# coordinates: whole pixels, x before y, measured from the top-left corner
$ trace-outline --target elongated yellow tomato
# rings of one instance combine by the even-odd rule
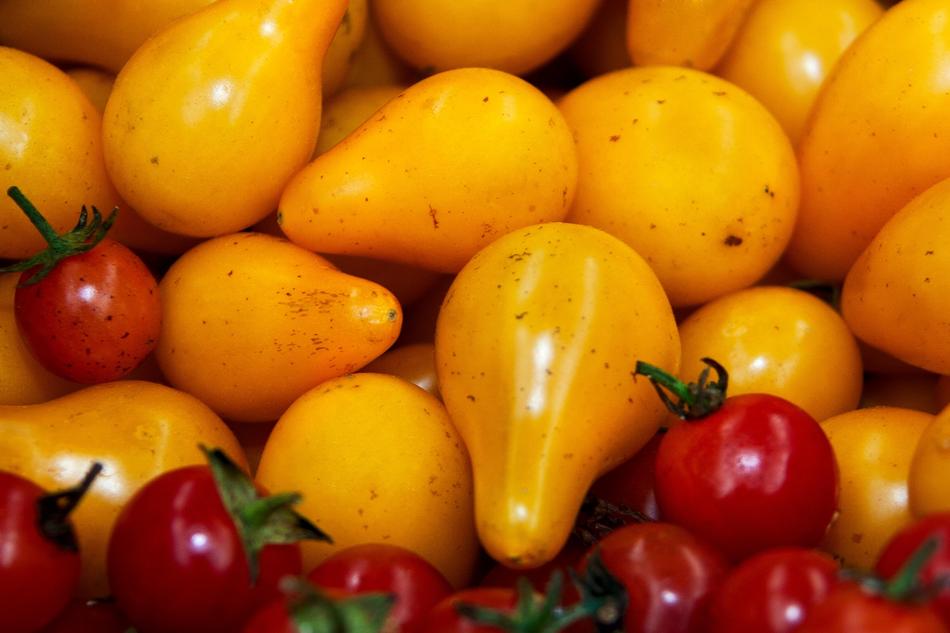
[[[714,66],[726,51],[754,0],[629,0],[627,19],[627,47],[630,55],[636,65],[675,65],[707,70]]]
[[[383,40],[375,23],[372,7],[368,7],[369,13],[363,38],[358,48],[353,52],[350,67],[344,79],[344,87],[362,86],[405,84],[413,83],[419,79],[416,73],[391,50]]]
[[[573,199],[577,165],[571,134],[557,108],[539,90],[513,75],[490,69],[462,69],[441,73],[415,84],[376,113],[373,118],[297,174],[283,193],[278,211],[281,228],[292,241],[317,252],[362,255],[448,272],[458,271],[478,249],[513,229],[539,222],[563,219]]]
[[[577,142],[579,166],[578,191],[568,220],[601,228],[628,243],[651,264],[674,306],[694,305],[747,286],[764,276],[780,257],[793,231],[798,200],[798,177],[794,153],[784,132],[766,109],[738,87],[706,73],[677,67],[646,67],[618,71],[587,81],[558,102]]]
[[[368,0],[348,0],[348,7],[336,32],[323,60],[323,72],[322,83],[324,97],[334,94],[342,87],[352,62],[354,53],[360,45],[365,35],[368,18]]]
[[[894,534],[912,520],[908,505],[908,478],[912,459],[919,437],[935,417],[922,412],[890,407],[874,407],[845,413],[823,421],[822,425],[834,449],[840,478],[839,513],[833,521],[821,547],[840,558],[845,565],[866,570],[873,566],[882,548]]]
[[[271,490],[299,490],[305,497],[297,509],[332,535],[334,544],[303,543],[305,568],[312,567],[337,550],[361,543],[381,542],[406,547],[434,564],[456,587],[464,586],[471,576],[478,551],[473,519],[471,470],[466,450],[441,403],[425,391],[397,377],[366,373],[339,378],[307,392],[282,415],[265,446],[256,480]]]
[[[797,143],[820,87],[840,57],[856,38],[882,15],[884,9],[873,0],[758,0],[736,36],[733,44],[717,69],[718,74],[743,88],[758,99],[774,114],[793,142]]]
[[[910,469],[909,484],[910,507],[915,516],[922,517],[929,514],[950,511],[950,492],[947,487],[947,479],[950,474],[950,406],[941,411],[923,433],[917,443]]]
[[[329,150],[362,125],[380,108],[403,92],[407,87],[396,85],[379,85],[362,87],[348,88],[326,101],[321,118],[320,129],[314,156],[318,156]]]
[[[390,292],[377,284],[339,272],[324,259],[282,239],[256,233],[241,233],[206,241],[180,257],[162,279],[160,286],[163,310],[162,330],[156,352],[160,367],[172,385],[197,396],[223,416],[236,421],[275,421],[297,397],[325,380],[356,370],[383,353],[397,338],[401,322],[401,308]]]
[[[891,8],[849,48],[826,81],[805,130],[799,153],[802,182],[802,202],[799,219],[786,256],[791,264],[808,277],[840,281],[887,220],[915,196],[950,175],[950,118],[944,115],[950,106],[946,69],[950,61],[950,6],[943,0],[905,0]]]
[[[885,225],[856,262],[846,278],[842,295],[842,313],[853,332],[871,345],[913,365],[941,374],[950,374],[950,331],[945,320],[950,310],[950,280],[944,272],[950,268],[950,178],[932,187],[913,200]]]
[[[104,470],[73,515],[82,558],[81,594],[85,597],[100,597],[108,594],[105,564],[108,541],[113,524],[124,503],[146,482],[164,472],[187,465],[205,463],[198,444],[222,447],[239,465],[247,468],[243,452],[229,429],[209,408],[194,397],[165,386],[139,381],[119,381],[90,387],[48,402],[27,406],[0,406],[0,469],[20,474],[51,490],[62,489],[75,484],[93,461],[102,462]]]
[[[365,367],[365,371],[397,376],[406,380],[434,395],[439,398],[438,381],[435,366],[435,358],[434,345],[430,343],[415,343],[398,347],[387,352]]]
[[[321,61],[345,10],[347,0],[222,0],[163,29],[137,50],[118,76],[104,116],[103,135],[107,168],[119,192],[147,221],[169,231],[199,237],[220,235],[250,226],[273,211],[285,182],[310,158],[316,140],[321,108]]]
[[[735,395],[746,393],[768,393],[780,396],[803,408],[818,421],[855,409],[860,398],[862,382],[861,358],[857,344],[840,315],[826,303],[804,291],[780,287],[755,287],[727,295],[704,305],[684,320],[679,329],[682,346],[682,361],[679,375],[688,381],[694,379],[705,366],[700,359],[707,357],[714,358],[725,366],[729,374],[729,393]]]
[[[373,11],[383,37],[397,53],[417,68],[438,71],[467,67],[493,68],[517,74],[525,73],[538,67],[553,57],[570,44],[582,30],[598,5],[597,0],[473,0],[373,0]]]
[[[521,229],[497,240],[477,254],[458,275],[444,301],[436,329],[436,367],[444,401],[471,454],[474,469],[477,525],[482,543],[494,558],[512,567],[534,567],[552,559],[565,543],[586,490],[596,477],[630,457],[655,434],[665,410],[647,380],[634,380],[632,373],[638,358],[675,370],[679,360],[679,341],[671,309],[654,274],[640,256],[619,240],[591,227],[551,222]]]

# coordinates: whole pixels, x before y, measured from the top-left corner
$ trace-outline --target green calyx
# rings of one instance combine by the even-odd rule
[[[265,545],[295,543],[305,539],[332,543],[332,538],[292,508],[303,498],[297,493],[284,493],[267,496],[261,496],[248,476],[219,448],[210,449],[200,446],[206,457],[223,504],[233,518],[244,547],[248,562],[252,584],[256,582],[259,571],[259,554]]]
[[[725,401],[728,382],[728,373],[721,364],[710,358],[701,358],[702,362],[707,366],[701,372],[696,383],[685,383],[659,368],[641,361],[636,364],[635,374],[646,376],[654,387],[664,404],[672,413],[685,420],[692,420],[706,417],[720,408]],[[710,382],[710,369],[716,370],[717,378],[714,382]],[[678,400],[673,400],[663,389],[669,390]]]
[[[321,592],[308,582],[297,578],[289,578],[282,584],[282,589],[292,596],[287,609],[298,633],[381,633],[395,601],[395,596],[390,594],[372,593],[337,600]]]
[[[37,518],[37,526],[44,537],[66,551],[78,552],[78,545],[74,531],[69,519],[70,515],[88,491],[104,466],[98,462],[94,462],[84,476],[81,482],[75,486],[62,491],[56,492],[41,496],[36,502]]]
[[[852,569],[843,569],[840,575],[844,580],[851,580],[859,584],[864,590],[892,601],[902,603],[924,603],[930,601],[937,593],[950,587],[950,576],[942,576],[925,584],[920,578],[922,570],[937,552],[940,546],[940,538],[935,535],[926,540],[916,549],[892,578],[887,580],[875,574]]]
[[[593,494],[588,494],[582,503],[577,520],[571,534],[587,546],[591,546],[600,541],[614,531],[626,525],[653,522],[650,517],[625,505],[612,503]]]
[[[47,276],[52,269],[61,261],[71,256],[86,252],[92,249],[106,236],[117,216],[118,208],[113,209],[110,215],[104,220],[96,207],[92,207],[93,219],[87,224],[88,216],[86,207],[82,206],[77,224],[72,230],[61,235],[57,234],[53,228],[45,218],[19,189],[14,186],[7,190],[8,197],[12,198],[46,240],[48,245],[46,249],[29,258],[15,264],[0,269],[0,273],[28,271],[37,268],[29,276],[21,279],[19,285],[26,286],[37,283]]]

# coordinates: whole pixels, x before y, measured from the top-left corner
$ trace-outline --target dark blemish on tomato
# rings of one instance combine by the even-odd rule
[[[476,401],[476,399],[474,395],[470,394],[469,393],[466,397],[469,401],[474,402]]]
[[[661,105],[665,103],[667,101],[664,99],[662,100],[657,100],[656,103]]]
[[[713,91],[712,94],[716,96],[724,96],[727,94],[726,91]]]
[[[522,261],[526,257],[530,257],[532,253],[526,250],[519,253],[514,253],[508,256],[508,259],[518,262]]]
[[[159,160],[158,156],[152,156],[150,160],[151,164],[155,165],[159,165]]]
[[[864,535],[862,534],[864,533],[854,533],[851,537],[851,541],[856,544],[860,544],[863,540]]]
[[[375,490],[376,489],[370,489],[369,494],[370,492],[370,500],[374,500],[378,498],[378,496],[379,496]]]
[[[925,277],[924,279],[924,283],[930,283],[930,277]]]
[[[389,321],[395,321],[398,313],[395,309],[390,309],[387,315]]]
[[[731,247],[741,245],[743,242],[743,238],[730,234],[724,239],[724,244]]]
[[[515,319],[518,320],[524,319],[522,318],[527,315],[527,312],[522,312],[520,313],[515,315]]]
[[[227,274],[228,278],[229,277],[233,276],[233,270],[229,270]]]
[[[773,191],[767,183],[764,187],[764,193],[774,199],[775,195],[774,189]]]
[[[434,229],[439,229],[439,223],[437,217],[437,210],[429,204],[429,213],[432,223]]]
[[[487,96],[485,96],[482,101],[485,103],[487,103],[489,101],[489,97]]]
[[[609,140],[611,141],[609,142],[616,142],[620,140],[621,136],[619,135],[612,135]]]
[[[925,252],[925,256],[930,256],[934,254],[934,252],[933,250],[929,250]]]
[[[603,364],[605,369],[609,369],[610,367],[609,362],[604,362],[604,364]]]
[[[9,171],[10,170],[12,169],[12,165],[11,163],[7,163],[5,166],[5,170]]]

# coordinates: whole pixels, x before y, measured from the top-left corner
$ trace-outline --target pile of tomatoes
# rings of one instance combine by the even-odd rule
[[[0,314],[0,632],[11,633],[575,632],[721,633],[950,631],[950,248],[949,0],[544,0],[169,0],[137,1],[0,0]]]

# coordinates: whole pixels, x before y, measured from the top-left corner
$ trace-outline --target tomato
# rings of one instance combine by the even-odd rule
[[[242,630],[243,633],[341,633],[350,631],[354,633],[374,633],[382,631],[389,633],[389,629],[384,627],[393,602],[393,596],[382,594],[369,594],[346,599],[341,599],[331,592],[324,593],[313,589],[302,583],[293,583],[293,594],[286,598],[274,601],[256,613]]]
[[[459,614],[456,609],[456,605],[460,603],[472,604],[511,613],[517,607],[518,593],[512,588],[476,588],[461,591],[445,599],[429,612],[416,633],[503,633],[504,629],[475,623]]]
[[[935,417],[929,417],[921,421],[925,426],[914,446],[905,445],[905,449],[913,452],[907,481],[910,509],[913,515],[920,518],[930,514],[950,511],[950,492],[947,487],[947,477],[950,472],[950,454],[947,449],[950,438],[950,407],[946,407]]]
[[[950,513],[946,512],[927,516],[912,523],[895,534],[885,546],[873,570],[883,578],[888,580],[895,577],[918,549],[930,538],[938,538],[936,551],[921,568],[919,575],[919,581],[926,586],[950,575]],[[928,602],[940,617],[945,625],[950,629],[950,588],[944,583],[939,586],[937,594],[929,597]]]
[[[715,592],[710,609],[710,633],[790,633],[796,629],[815,605],[823,601],[837,581],[838,565],[829,557],[811,549],[795,548],[778,548],[763,552],[744,561],[730,573]]]
[[[352,57],[364,38],[368,17],[368,0],[348,0],[346,11],[339,26],[326,52],[322,65],[322,89],[325,97],[338,92],[344,82],[352,61]]]
[[[69,515],[101,470],[101,465],[95,464],[88,472],[82,483],[73,489],[50,495],[32,481],[11,473],[0,471],[0,582],[0,629],[5,633],[33,633],[53,620],[66,606],[78,589],[80,574],[80,561],[77,541]]]
[[[52,623],[41,631],[41,633],[129,633],[129,627],[125,619],[116,607],[114,602],[108,601],[74,601],[68,605]]]
[[[575,41],[569,52],[571,59],[587,77],[592,77],[632,65],[626,45],[626,17],[628,0],[605,0],[601,4],[582,34]]]
[[[565,609],[558,608],[562,577],[549,586],[548,594],[543,598],[533,591],[529,583],[520,583],[517,590],[510,588],[479,588],[463,590],[445,599],[432,609],[416,633],[503,633],[507,631],[543,631],[553,633],[564,630],[574,630],[589,618],[589,609],[581,606]]]
[[[400,346],[387,352],[366,366],[365,370],[369,372],[389,374],[397,376],[409,381],[437,397],[439,396],[438,381],[435,365],[435,355],[434,346],[430,343],[417,343]]]
[[[452,593],[452,587],[439,571],[424,559],[407,549],[387,544],[366,544],[351,547],[337,552],[322,562],[307,575],[308,580],[321,588],[337,590],[337,595],[357,595],[376,592],[394,595],[395,602],[387,620],[386,631],[393,633],[414,631],[424,616],[440,601]]]
[[[835,587],[825,600],[815,606],[803,624],[796,629],[796,633],[944,633],[948,630],[942,624],[940,620],[926,604],[896,602],[875,594],[855,583],[847,582]]]
[[[380,35],[374,16],[370,10],[363,39],[359,46],[352,54],[350,68],[344,79],[344,86],[349,87],[392,85],[408,85],[418,80],[417,74],[389,48]]]
[[[301,573],[301,555],[295,541],[305,538],[326,539],[324,534],[289,508],[300,499],[298,495],[282,495],[263,500],[247,478],[220,450],[209,453],[210,466],[190,466],[168,472],[150,481],[126,504],[115,524],[108,550],[109,581],[118,606],[140,633],[230,633],[243,624],[257,608],[279,596],[278,584],[284,577]]]
[[[659,432],[631,458],[602,476],[591,486],[591,493],[611,503],[622,505],[655,520],[660,518],[656,500],[655,485],[655,467],[657,454],[664,434]]]
[[[787,400],[767,394],[745,394],[726,398],[727,374],[719,364],[706,358],[705,362],[719,374],[716,382],[707,384],[707,369],[696,384],[687,385],[644,363],[638,363],[637,373],[649,376],[650,380],[671,390],[683,401],[676,406],[663,394],[663,399],[687,421],[668,430],[660,445],[656,461],[656,495],[662,517],[694,532],[734,559],[741,559],[768,548],[782,546],[814,547],[821,541],[836,510],[838,495],[837,471],[832,447],[816,420]]]
[[[513,569],[500,564],[494,564],[478,584],[479,586],[511,589],[516,587],[520,578],[526,578],[537,592],[544,592],[555,573],[559,572],[568,578],[569,570],[574,569],[582,559],[588,548],[580,543],[577,539],[571,538],[560,552],[550,561],[538,567],[530,569]],[[576,600],[578,596],[572,585],[565,588],[564,598],[568,600]]]

